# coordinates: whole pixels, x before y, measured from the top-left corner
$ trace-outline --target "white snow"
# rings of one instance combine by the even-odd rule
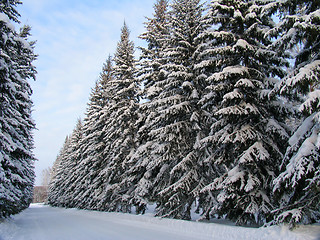
[[[4,23],[11,31],[15,31],[15,27],[14,26],[11,22],[6,14],[2,13],[0,13],[0,21],[4,22]]]
[[[310,82],[317,82],[318,80],[320,68],[320,60],[316,60],[311,63],[304,66],[305,67],[300,68],[298,74],[288,78],[284,87],[280,90],[285,92],[286,85],[287,86],[292,87],[296,86],[299,82],[306,81],[306,79]]]
[[[314,90],[314,91],[309,93],[307,98],[305,102],[300,106],[299,110],[301,111],[308,110],[308,111],[311,115],[313,111],[312,106],[315,105],[316,109],[320,109],[320,90]]]
[[[261,240],[265,239],[270,240],[317,240],[320,236],[320,225],[301,226],[291,232],[287,226],[277,226],[257,228],[252,228],[240,227],[215,223],[207,223],[167,219],[153,217],[152,214],[140,215],[134,215],[118,213],[110,213],[70,209],[54,208],[43,205],[31,205],[31,207],[18,215],[16,215],[9,219],[0,222],[0,240],[45,240],[96,240],[100,239],[107,240],[191,240],[234,240]]]
[[[314,114],[304,120],[300,127],[296,130],[294,134],[289,140],[289,145],[292,146],[296,145],[301,138],[302,137],[311,129],[314,123],[313,122]]]
[[[243,39],[239,39],[235,45],[234,44],[233,48],[236,52],[236,49],[240,48],[243,49],[251,51],[255,50],[254,49],[247,41]]]

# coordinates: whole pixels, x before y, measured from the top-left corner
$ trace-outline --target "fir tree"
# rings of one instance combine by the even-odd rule
[[[152,184],[149,180],[149,173],[146,167],[149,159],[145,157],[149,147],[145,147],[148,141],[148,134],[150,130],[150,126],[146,123],[146,119],[150,117],[155,110],[149,103],[151,101],[161,92],[161,88],[156,86],[157,82],[161,80],[162,76],[160,73],[161,67],[165,60],[162,58],[164,46],[169,35],[168,16],[168,0],[158,0],[154,6],[154,14],[153,18],[147,18],[148,22],[145,25],[147,31],[140,36],[140,38],[145,40],[148,44],[147,48],[141,48],[142,52],[140,63],[140,67],[138,72],[139,80],[143,86],[143,97],[145,98],[145,102],[139,105],[138,114],[138,119],[136,125],[138,129],[137,136],[137,148],[134,154],[131,158],[128,165],[128,169],[126,173],[128,176],[126,183],[129,189],[128,189],[127,193],[130,197],[130,202],[136,206],[136,212],[139,213],[144,212],[152,191]]]
[[[62,167],[63,169],[62,181],[58,183],[57,187],[59,188],[59,195],[62,196],[61,199],[58,200],[59,206],[68,207],[74,207],[73,198],[73,194],[75,190],[75,186],[73,184],[78,176],[76,169],[79,168],[79,165],[82,158],[82,145],[81,145],[83,137],[83,125],[81,119],[78,119],[77,123],[69,139],[69,141],[66,159],[62,162],[64,163]]]
[[[113,95],[104,111],[109,116],[109,120],[105,126],[106,131],[104,140],[106,144],[104,152],[107,153],[105,159],[107,162],[99,177],[105,180],[104,185],[108,189],[103,200],[106,209],[110,211],[121,211],[125,212],[130,211],[130,204],[125,193],[127,189],[125,178],[125,173],[127,169],[127,161],[136,147],[135,141],[136,131],[135,125],[137,118],[137,112],[139,99],[138,94],[139,88],[138,83],[135,77],[136,71],[136,62],[134,58],[134,43],[129,39],[130,32],[125,22],[121,30],[121,38],[118,43],[114,59],[113,78],[110,82],[110,90]]]
[[[281,5],[283,17],[276,32],[277,34],[282,33],[280,38],[274,44],[283,51],[290,50],[292,53],[294,48],[299,48],[295,57],[294,69],[283,80],[276,89],[282,94],[294,99],[298,98],[303,99],[301,104],[299,110],[303,115],[303,121],[289,140],[289,145],[284,159],[282,172],[275,181],[274,191],[280,195],[280,199],[281,205],[279,209],[274,210],[275,219],[275,223],[288,222],[293,226],[297,223],[302,223],[307,224],[319,221],[320,217],[320,169],[319,165],[320,159],[320,136],[319,132],[320,128],[320,83],[319,79],[320,75],[320,57],[319,53],[320,49],[320,3],[317,1],[284,1]]]
[[[48,193],[48,203],[53,206],[58,206],[58,203],[59,191],[60,189],[58,184],[62,182],[62,178],[64,162],[68,155],[68,151],[70,142],[70,138],[68,135],[65,139],[64,143],[53,165],[52,170],[52,176],[49,184]]]
[[[234,220],[239,224],[262,224],[274,207],[271,196],[273,179],[278,173],[278,167],[283,156],[282,150],[286,143],[288,136],[286,126],[283,122],[286,112],[278,111],[283,109],[280,102],[270,91],[276,81],[273,77],[282,77],[286,74],[282,68],[286,63],[280,54],[267,48],[272,43],[266,35],[274,26],[271,16],[276,8],[276,3],[272,1],[263,2],[255,1],[233,1],[213,0],[211,4],[209,15],[211,21],[218,27],[207,31],[205,37],[210,40],[205,53],[212,68],[213,72],[207,79],[208,83],[207,93],[202,100],[205,107],[211,107],[216,120],[212,125],[210,135],[202,140],[202,145],[207,149],[211,148],[204,163],[212,173],[211,183],[202,190],[203,194],[207,193],[206,201],[211,200],[204,205],[204,214],[209,217],[215,214]]]
[[[74,186],[73,198],[75,202],[75,206],[79,208],[83,208],[101,210],[105,210],[101,203],[105,193],[104,179],[100,177],[100,173],[107,163],[107,153],[105,152],[106,144],[105,140],[106,125],[109,120],[109,114],[106,110],[111,102],[112,94],[110,82],[113,78],[112,68],[112,59],[110,55],[103,67],[100,77],[92,91],[85,119],[84,118],[83,134],[84,136],[81,142],[82,148],[82,157],[79,166],[75,171],[77,176],[73,184]]]
[[[140,48],[142,52],[139,72],[140,80],[143,84],[145,90],[143,97],[148,100],[152,100],[154,96],[158,94],[154,84],[159,80],[161,67],[164,62],[162,57],[164,48],[166,43],[166,39],[169,37],[168,14],[168,0],[158,0],[154,6],[155,13],[153,18],[147,18],[148,22],[145,23],[146,33],[141,34],[140,38],[144,40],[148,43],[148,48]],[[158,90],[162,90],[159,87]]]
[[[191,219],[191,208],[193,203],[195,203],[203,184],[205,173],[200,163],[201,153],[195,150],[199,140],[206,135],[207,114],[201,107],[199,101],[201,98],[206,84],[203,80],[201,70],[195,68],[198,63],[197,49],[201,43],[198,40],[199,36],[208,28],[204,16],[204,5],[197,0],[193,1],[173,1],[170,22],[171,26],[172,36],[165,51],[165,57],[167,57],[167,63],[163,68],[164,72],[167,77],[166,81],[173,81],[175,87],[182,89],[182,91],[176,89],[178,94],[173,99],[167,98],[168,108],[168,114],[165,118],[169,117],[169,125],[166,126],[167,134],[171,135],[171,127],[177,127],[176,135],[172,148],[174,153],[178,147],[178,158],[169,164],[169,183],[166,188],[160,191],[160,198],[158,210],[158,214],[161,215],[187,219]],[[167,91],[171,92],[172,85],[169,83]],[[175,106],[171,109],[171,100],[173,100]],[[184,96],[178,100],[177,96]],[[178,119],[173,119],[175,115]]]
[[[33,51],[34,42],[28,42],[30,27],[24,26],[18,34],[15,30],[12,21],[19,24],[18,17],[20,16],[15,7],[22,2],[13,0],[0,2],[0,27],[1,31],[0,46],[0,121],[1,128],[0,133],[0,218],[15,214],[28,207],[32,199],[32,194],[34,179],[34,157],[32,152],[33,146],[33,140],[32,131],[35,125],[31,117],[31,112],[32,104],[31,97],[32,91],[28,81],[29,77],[35,79],[36,70],[32,63],[36,57]]]
[[[197,133],[199,126],[194,121],[197,109],[196,103],[199,96],[200,87],[197,81],[194,70],[195,60],[194,54],[197,47],[195,40],[204,28],[202,17],[204,10],[199,1],[174,1],[172,5],[167,19],[168,25],[163,27],[169,29],[169,35],[163,34],[159,36],[162,41],[161,53],[156,61],[162,63],[153,84],[146,87],[146,91],[150,99],[145,105],[148,113],[145,121],[145,125],[140,129],[139,133],[147,130],[147,140],[137,150],[134,157],[142,168],[138,173],[141,177],[135,189],[136,196],[142,197],[142,201],[148,201],[157,202],[157,215],[177,218],[190,219],[190,209],[195,197],[192,191],[198,182],[198,173],[196,167],[196,159],[191,159],[190,153],[196,140]]]
[[[79,119],[75,128],[72,133],[70,137],[67,137],[61,151],[57,158],[53,168],[54,172],[52,179],[49,185],[49,190],[48,201],[50,205],[62,207],[71,207],[71,199],[70,199],[72,191],[69,186],[73,183],[74,175],[74,171],[76,168],[81,157],[80,147],[79,142],[81,142],[82,136],[82,123],[80,119]]]

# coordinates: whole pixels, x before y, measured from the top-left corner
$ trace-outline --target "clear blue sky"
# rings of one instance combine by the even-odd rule
[[[36,185],[41,184],[41,176],[42,170],[52,165],[67,135],[71,133],[78,117],[84,117],[91,89],[98,78],[103,63],[109,54],[113,54],[120,37],[120,30],[125,20],[131,31],[131,38],[138,47],[144,44],[137,36],[145,31],[144,27],[145,17],[151,17],[153,13],[154,0],[149,0],[27,0],[23,0],[23,5],[19,6],[18,10],[21,15],[21,24],[29,24],[32,28],[32,39],[37,41],[35,52],[40,55],[35,63],[38,72],[37,80],[32,83],[34,108],[33,117],[37,125],[37,129],[34,133],[35,141],[35,148],[34,152],[38,160],[35,165],[36,169]]]

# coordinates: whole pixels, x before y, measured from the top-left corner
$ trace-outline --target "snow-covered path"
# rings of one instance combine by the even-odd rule
[[[31,205],[31,207],[20,214],[15,216],[10,219],[0,223],[0,240],[103,240],[190,240],[204,240],[208,239],[221,240],[261,239],[294,240],[316,240],[320,239],[320,226],[309,226],[300,228],[294,231],[289,231],[287,227],[253,228],[247,228],[223,225],[211,223],[200,223],[157,218],[149,216],[139,216],[117,213],[108,213],[69,209],[54,208],[42,205]]]

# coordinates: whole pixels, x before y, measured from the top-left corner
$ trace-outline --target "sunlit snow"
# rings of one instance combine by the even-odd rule
[[[219,223],[208,223],[156,218],[150,213],[143,215],[139,215],[116,213],[110,213],[70,209],[54,208],[43,205],[32,205],[29,209],[0,223],[0,239],[3,240],[58,240],[95,240],[99,239],[108,240],[192,240],[234,240],[243,240],[247,239],[254,240],[262,239],[273,240],[315,240],[320,238],[320,225],[302,226],[290,231],[287,226],[277,226],[257,228],[247,228],[228,225],[223,222]]]

